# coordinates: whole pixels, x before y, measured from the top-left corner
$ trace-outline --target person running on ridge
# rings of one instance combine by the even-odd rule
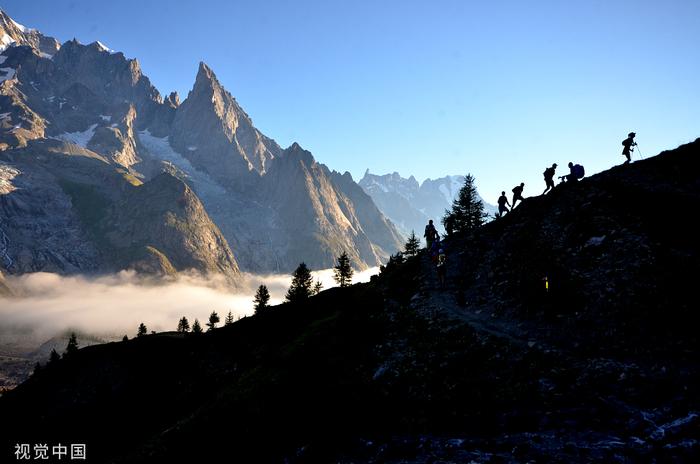
[[[426,240],[426,247],[429,251],[432,246],[434,240],[439,237],[439,235],[436,229],[433,224],[433,220],[431,218],[425,228],[424,236]]]
[[[523,183],[522,183],[518,186],[517,186],[512,189],[513,195],[513,197],[511,209],[515,207],[517,201],[520,200],[521,202],[524,200],[522,196],[523,189],[525,184]]]
[[[634,140],[636,133],[630,132],[625,140],[622,141],[623,148],[622,155],[626,156],[626,160],[624,164],[629,164],[631,161],[631,153],[635,150],[632,148],[638,144]]]
[[[551,167],[547,168],[543,173],[546,185],[546,189],[544,191],[542,195],[546,194],[549,190],[554,188],[555,185],[553,180],[557,166],[555,162]]]
[[[504,213],[508,212],[510,211],[506,205],[510,206],[510,205],[504,191],[502,191],[502,193],[498,200],[498,217],[502,217]]]

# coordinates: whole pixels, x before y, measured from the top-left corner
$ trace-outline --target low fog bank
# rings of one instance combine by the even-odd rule
[[[206,279],[186,275],[174,282],[155,285],[145,283],[132,272],[122,272],[117,274],[95,278],[79,276],[63,276],[47,273],[33,273],[15,277],[7,276],[8,283],[18,297],[0,299],[0,344],[20,337],[28,344],[37,345],[68,330],[74,330],[111,340],[120,339],[125,333],[130,338],[134,336],[140,323],[144,322],[150,331],[174,331],[180,318],[185,315],[192,324],[196,318],[204,325],[212,311],[217,311],[222,323],[230,310],[235,319],[252,314],[254,294],[260,284],[265,284],[271,293],[271,304],[281,303],[291,282],[291,275],[263,275],[243,274],[239,289],[233,291]],[[335,286],[332,268],[313,272],[314,279],[322,282],[324,290]],[[365,282],[378,272],[378,267],[354,274],[353,282]]]

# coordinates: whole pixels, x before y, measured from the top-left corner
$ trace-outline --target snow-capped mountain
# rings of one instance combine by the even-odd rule
[[[73,272],[116,270],[127,267],[169,273],[189,269],[235,275],[239,268],[255,272],[289,271],[303,261],[313,268],[331,267],[340,253],[347,252],[355,268],[378,265],[401,246],[400,235],[351,177],[327,169],[297,144],[285,149],[256,129],[252,121],[207,65],[201,63],[192,89],[183,103],[175,92],[164,98],[143,73],[137,60],[128,58],[97,41],[85,46],[74,39],[61,44],[17,23],[0,11],[0,35],[6,45],[0,53],[0,234],[3,239],[1,269],[10,274],[34,271]]]
[[[415,231],[416,235],[421,236],[428,221],[432,218],[437,228],[441,229],[441,220],[446,210],[450,208],[460,189],[464,184],[464,176],[458,175],[449,175],[435,180],[426,179],[420,185],[413,175],[408,178],[403,178],[396,172],[390,174],[380,175],[371,174],[368,169],[358,184],[369,194],[380,209],[397,227],[404,237],[410,235],[411,231]],[[495,207],[484,202],[486,212],[492,214],[496,211]]]

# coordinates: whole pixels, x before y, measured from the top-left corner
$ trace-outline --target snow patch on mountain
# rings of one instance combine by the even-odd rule
[[[109,52],[107,53],[113,54],[117,53],[117,52],[111,49],[101,42],[100,41],[96,41],[96,43],[99,49],[104,52]]]
[[[139,139],[143,145],[151,155],[160,160],[170,163],[187,176],[187,180],[192,182],[194,190],[206,201],[214,196],[222,196],[226,194],[225,189],[218,184],[207,174],[195,168],[188,160],[178,153],[170,146],[169,137],[156,137],[151,134],[149,130],[139,131]]]
[[[16,73],[15,69],[11,68],[7,67],[9,68],[0,68],[0,73],[2,73],[5,75],[0,75],[0,82],[4,82],[4,81],[13,79]]]
[[[18,23],[12,19],[10,19],[11,23],[15,25],[22,33],[28,33],[34,31],[34,29],[31,29]]]
[[[15,43],[15,40],[7,34],[5,33],[1,39],[0,40],[0,51],[4,51],[5,50],[11,45]]]
[[[87,148],[87,145],[94,135],[97,124],[92,124],[87,130],[80,132],[64,133],[56,136],[55,138],[61,140],[78,145],[84,148]]]

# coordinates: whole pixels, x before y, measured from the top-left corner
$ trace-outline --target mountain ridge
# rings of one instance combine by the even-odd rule
[[[358,183],[366,193],[370,195],[381,210],[400,230],[404,237],[408,237],[413,230],[419,237],[431,218],[436,226],[441,229],[441,220],[447,210],[451,209],[452,204],[464,182],[464,176],[458,175],[450,175],[435,179],[426,178],[423,182],[419,183],[413,175],[403,179],[398,172],[382,175],[371,174],[368,168],[363,177]],[[494,206],[487,203],[482,199],[487,213],[492,216],[496,210]]]
[[[295,144],[284,150],[273,140],[256,129],[248,115],[218,80],[213,70],[201,61],[192,89],[182,103],[175,92],[164,98],[143,73],[137,60],[129,59],[97,42],[83,45],[74,39],[64,43],[50,56],[42,53],[34,41],[24,40],[0,53],[9,70],[0,90],[0,104],[3,116],[0,125],[0,159],[13,157],[10,152],[28,147],[35,151],[49,146],[32,141],[60,140],[64,155],[98,157],[123,174],[125,186],[110,185],[120,191],[129,188],[127,184],[147,182],[165,171],[185,182],[201,200],[206,213],[221,232],[241,268],[253,272],[289,272],[303,261],[313,268],[331,268],[340,252],[347,251],[352,257],[353,266],[360,269],[380,264],[401,247],[401,239],[391,223],[348,182],[333,182],[331,171],[316,162],[311,154]],[[299,184],[289,186],[298,198],[290,198],[282,192],[272,195],[266,189],[275,191],[289,181]],[[303,156],[306,172],[299,176],[297,165],[284,160],[285,156]],[[101,269],[99,260],[90,267],[66,267],[62,272]],[[88,215],[73,226],[84,230],[94,228]],[[285,202],[305,210],[303,216],[278,206]],[[36,156],[56,156],[56,145],[52,152]],[[371,231],[368,236],[364,229],[365,222]],[[39,262],[31,268],[43,269]]]

